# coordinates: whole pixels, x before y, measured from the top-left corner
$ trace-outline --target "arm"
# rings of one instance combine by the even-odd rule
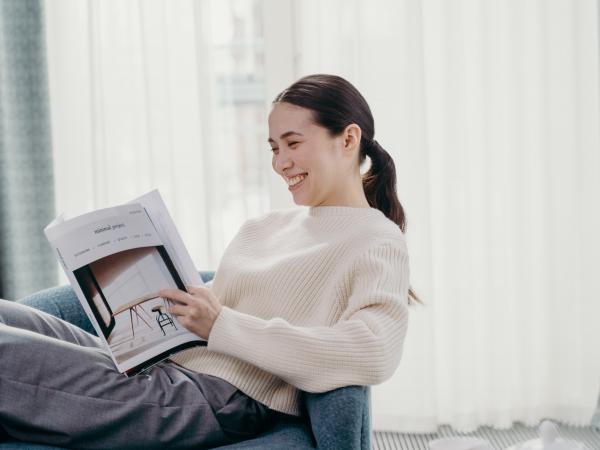
[[[387,244],[369,250],[357,260],[351,270],[348,303],[339,321],[331,327],[324,326],[308,327],[293,325],[281,318],[266,320],[223,307],[212,328],[208,342],[208,350],[229,354],[259,367],[279,377],[298,388],[308,392],[324,392],[341,386],[378,384],[389,378],[399,363],[407,327],[408,313],[407,303],[409,270],[407,253],[403,246]]]

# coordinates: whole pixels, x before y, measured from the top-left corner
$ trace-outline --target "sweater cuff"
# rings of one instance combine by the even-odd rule
[[[228,354],[234,356],[244,347],[248,344],[248,336],[246,333],[246,339],[243,339],[244,329],[253,328],[263,328],[265,320],[250,315],[239,312],[225,306],[223,306],[212,328],[208,338],[207,349],[211,351]]]

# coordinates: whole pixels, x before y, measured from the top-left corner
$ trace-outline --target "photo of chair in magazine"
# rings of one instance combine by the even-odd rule
[[[190,283],[180,273],[168,249],[168,239],[161,239],[156,216],[154,223],[148,210],[138,202],[99,210],[68,220],[50,224],[45,231],[69,280],[98,335],[105,342],[119,371],[134,374],[178,351],[193,345],[206,345],[206,341],[185,329],[170,312],[171,300],[157,295],[161,289],[170,288],[185,290],[185,285]],[[174,258],[180,266],[182,258]],[[183,273],[190,273],[190,268],[186,267]]]
[[[163,246],[154,246],[129,249],[106,256],[73,271],[75,277],[117,361],[121,362],[131,356],[153,346],[166,335],[181,334],[186,329],[177,326],[176,321],[168,311],[170,300],[158,296],[158,291],[163,288],[177,288],[185,290],[183,284]]]

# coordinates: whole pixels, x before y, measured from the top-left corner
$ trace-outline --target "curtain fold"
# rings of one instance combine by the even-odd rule
[[[557,0],[481,1],[476,0],[332,1],[295,1],[297,77],[316,72],[338,73],[355,83],[370,103],[375,119],[377,141],[393,155],[397,165],[399,197],[406,211],[412,286],[427,304],[412,311],[403,360],[393,379],[373,389],[374,428],[401,431],[434,431],[439,424],[449,424],[465,432],[485,424],[503,428],[518,420],[533,425],[545,416],[575,424],[589,424],[600,388],[599,279],[596,268],[600,253],[600,202],[596,199],[600,191],[598,27],[598,2]]]
[[[56,262],[42,230],[54,217],[54,198],[49,107],[46,61],[43,4],[38,0],[0,0],[0,297],[14,299],[56,284]]]

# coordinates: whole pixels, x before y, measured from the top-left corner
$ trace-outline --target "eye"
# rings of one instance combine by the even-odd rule
[[[271,146],[270,150],[273,154],[277,155],[278,153],[278,148],[272,147]]]
[[[295,141],[293,142],[291,142],[288,144],[291,149],[292,147],[292,149],[296,148],[299,143],[300,142]]]

